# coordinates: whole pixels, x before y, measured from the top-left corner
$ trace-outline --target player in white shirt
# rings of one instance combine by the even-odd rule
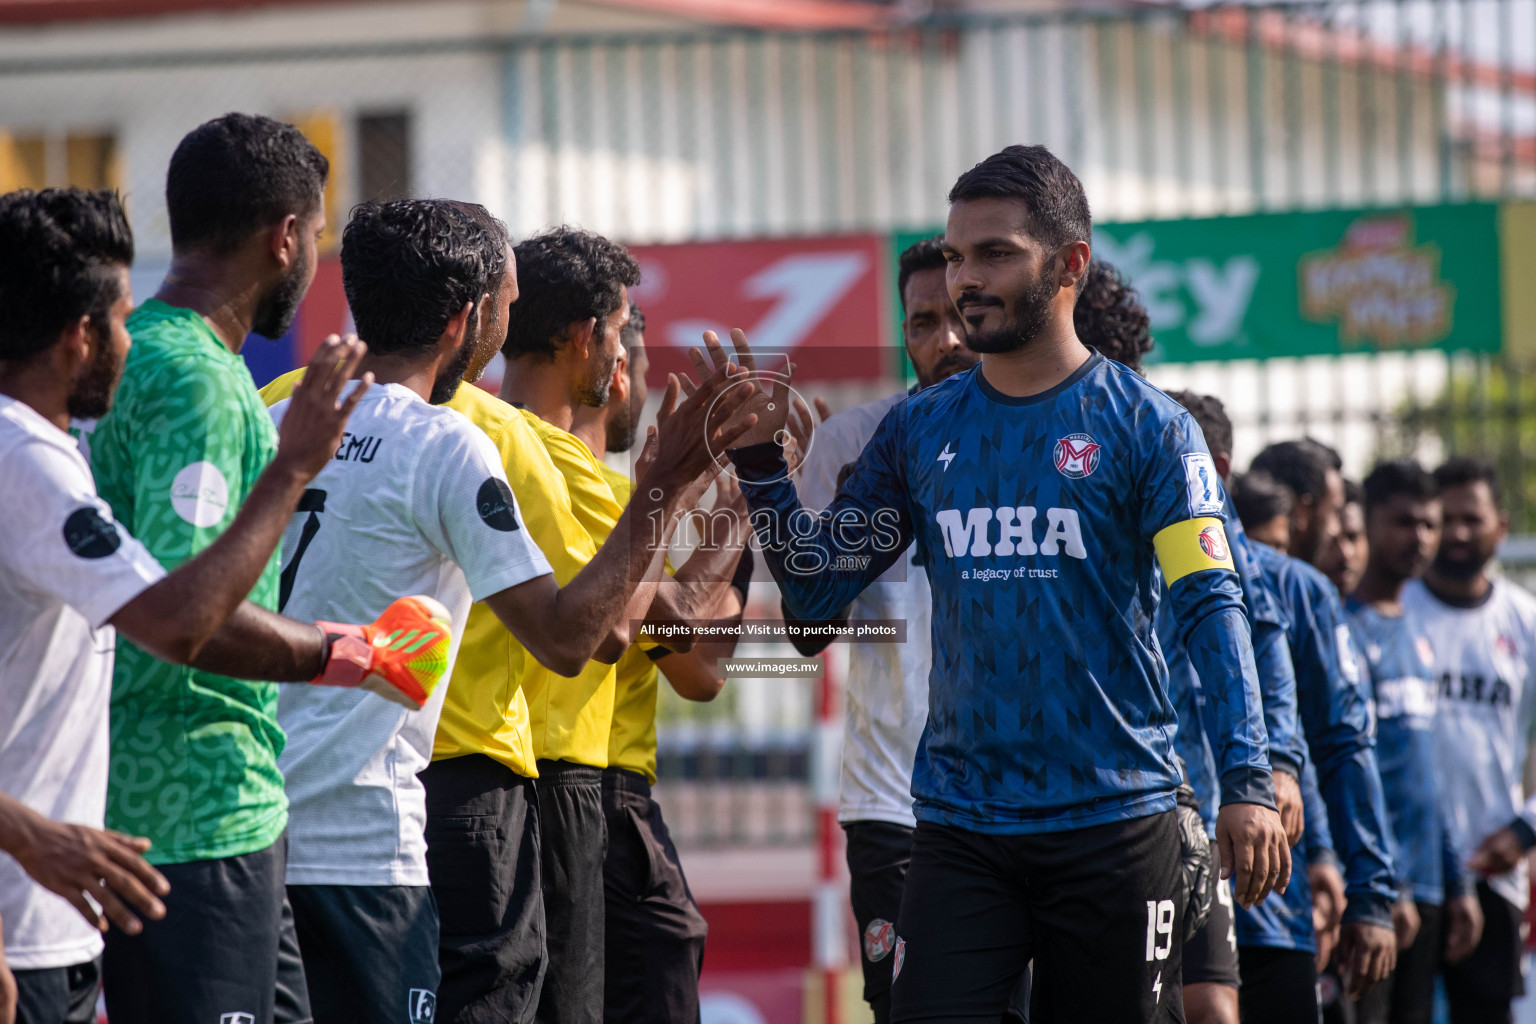
[[[1500,485],[1494,468],[1472,459],[1455,457],[1434,471],[1441,493],[1443,525],[1439,550],[1422,580],[1407,583],[1401,599],[1406,612],[1417,617],[1429,641],[1438,687],[1436,727],[1446,817],[1453,840],[1483,879],[1477,886],[1482,918],[1481,941],[1477,940],[1476,906],[1453,917],[1447,904],[1447,959],[1475,942],[1471,956],[1441,966],[1453,1017],[1457,1022],[1508,1022],[1512,999],[1523,992],[1521,924],[1529,899],[1525,853],[1536,846],[1536,798],[1527,800],[1522,781],[1536,714],[1536,596],[1487,570],[1507,532],[1507,515],[1500,507]]]
[[[915,823],[910,786],[916,748],[928,716],[931,596],[925,572],[914,561],[913,550],[851,604],[846,619],[905,621],[906,642],[861,645],[850,662],[845,692],[845,720],[838,819],[845,831],[852,903],[861,938],[864,994],[880,1024],[888,1019],[895,931]],[[979,359],[963,345],[964,330],[944,284],[946,264],[939,239],[918,241],[901,254],[898,282],[903,309],[902,338],[922,389],[970,367]],[[904,391],[842,411],[819,426],[795,478],[797,491],[806,507],[818,511],[833,501],[843,469],[855,462],[885,414],[909,393]],[[828,641],[797,645],[807,656],[821,651]]]
[[[0,916],[5,928],[5,960],[16,976],[22,1021],[51,1024],[94,1004],[102,932],[110,921],[132,935],[143,929],[133,909],[153,919],[163,918],[167,881],[141,858],[148,841],[101,831],[107,783],[108,704],[117,629],[165,659],[217,668],[239,663],[248,678],[330,680],[329,635],[311,625],[290,621],[241,603],[267,564],[302,489],[334,453],[353,403],[337,399],[363,348],[332,338],[311,363],[316,381],[281,437],[279,454],[226,535],[170,575],[112,517],[68,428],[70,417],[98,417],[108,410],[130,342],[124,323],[132,304],[128,273],[134,245],[121,205],[112,193],[62,189],[0,196],[0,471],[12,500],[0,553],[0,852]],[[355,680],[370,668],[365,662],[351,664]]]
[[[308,491],[284,538],[285,587],[280,599],[287,613],[346,619],[384,606],[399,586],[426,594],[445,605],[454,625],[444,663],[451,665],[472,603],[483,601],[534,656],[572,675],[594,656],[612,662],[627,646],[625,611],[636,591],[659,579],[666,539],[632,553],[622,579],[580,576],[569,588],[603,589],[601,613],[572,645],[551,567],[527,534],[499,454],[488,436],[457,411],[446,408],[476,350],[482,305],[493,285],[484,255],[491,243],[477,220],[449,200],[408,200],[357,206],[343,236],[342,279],[355,322],[371,346],[363,365],[378,381],[357,407],[344,442]],[[289,690],[281,698],[277,716],[289,739],[280,760],[290,804],[288,884],[315,1022],[396,1020],[432,1024],[438,980],[438,918],[426,866],[425,790],[415,775],[429,764],[437,722],[450,679],[445,676],[431,700],[415,711],[375,706],[346,693]],[[713,464],[703,440],[704,412],[713,396],[695,396],[660,433],[689,443],[657,478],[656,489],[674,492]],[[285,399],[270,410],[281,424],[291,403]],[[642,514],[660,510],[661,500],[650,495]]]

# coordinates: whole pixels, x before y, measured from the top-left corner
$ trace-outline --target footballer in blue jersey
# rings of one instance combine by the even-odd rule
[[[1354,983],[1356,994],[1380,981],[1390,969],[1394,952],[1390,908],[1393,901],[1386,821],[1370,732],[1369,697],[1351,646],[1341,604],[1330,582],[1312,566],[1264,544],[1249,547],[1253,562],[1279,602],[1296,677],[1300,718],[1317,784],[1304,779],[1303,796],[1310,796],[1309,831],[1294,860],[1306,864],[1282,899],[1238,911],[1237,930],[1243,979],[1242,1008],[1244,1022],[1316,1017],[1314,892],[1331,911],[1344,903],[1330,842],[1323,839],[1317,796],[1320,792],[1333,839],[1341,843],[1348,898],[1338,960]],[[1343,486],[1329,452],[1313,441],[1271,447],[1282,452],[1254,465],[1290,486],[1298,499],[1288,530],[1294,548],[1315,553],[1325,551],[1337,529]],[[1230,439],[1230,422],[1218,401],[1191,407],[1203,430]],[[1299,480],[1298,466],[1309,474],[1310,487]],[[1320,852],[1315,860],[1304,857],[1312,849]]]
[[[1299,779],[1306,749],[1297,724],[1295,677],[1277,603],[1252,564],[1241,524],[1232,519],[1227,526],[1234,562],[1242,584],[1245,605],[1253,632],[1254,652],[1279,807],[1292,846],[1300,838],[1303,826],[1303,807]],[[1185,1011],[1189,1024],[1237,1024],[1240,979],[1233,902],[1226,882],[1220,882],[1209,922],[1185,944],[1182,972]],[[1186,767],[1186,777],[1200,802],[1206,830],[1214,836],[1219,791],[1212,738],[1217,725],[1207,709],[1199,678],[1189,659],[1173,617],[1160,608],[1156,623],[1158,639],[1168,666],[1170,694],[1179,722],[1174,745]],[[1224,477],[1230,465],[1217,450],[1218,438],[1209,439],[1219,474]],[[1170,396],[1188,406],[1187,397],[1173,392]]]
[[[1434,1017],[1434,982],[1443,943],[1443,904],[1447,899],[1476,904],[1474,880],[1464,869],[1444,813],[1435,725],[1437,695],[1431,646],[1423,629],[1399,601],[1404,583],[1424,573],[1439,544],[1441,514],[1438,485],[1430,473],[1411,459],[1380,463],[1364,481],[1366,562],[1355,591],[1346,603],[1352,633],[1363,660],[1374,700],[1378,762],[1390,821],[1394,878],[1400,898],[1393,908],[1399,951],[1397,967],[1384,984],[1361,1000],[1360,1024],[1428,1024]]]
[[[1323,574],[1299,559],[1262,548],[1256,560],[1281,597],[1287,614],[1293,661],[1296,666],[1301,717],[1335,843],[1344,868],[1347,902],[1339,955],[1345,963],[1363,943],[1367,961],[1354,966],[1354,995],[1384,978],[1395,958],[1390,909],[1395,897],[1389,851],[1389,831],[1370,729],[1369,696],[1336,592]]]
[[[1289,857],[1274,798],[1249,631],[1223,527],[1224,493],[1199,431],[1188,414],[1137,375],[1087,350],[1072,331],[1072,309],[1089,257],[1090,216],[1080,182],[1043,147],[1010,147],[964,174],[951,192],[946,234],[947,284],[982,364],[899,402],[883,420],[828,508],[818,516],[800,508],[777,441],[786,404],[783,388],[766,387],[747,406],[759,421],[732,453],[765,555],[791,611],[801,619],[829,619],[915,543],[933,592],[929,720],[919,747],[912,783],[917,827],[894,951],[892,1020],[998,1020],[1026,963],[1034,957],[1033,1021],[1180,1021],[1179,970],[1184,892],[1174,800],[1179,774],[1171,743],[1176,723],[1152,626],[1161,599],[1170,601],[1220,727],[1218,754],[1222,800],[1216,832],[1242,901],[1251,904],[1287,882]],[[693,353],[700,368],[726,361],[712,334],[709,356]],[[743,366],[755,370],[743,334],[732,332]]]

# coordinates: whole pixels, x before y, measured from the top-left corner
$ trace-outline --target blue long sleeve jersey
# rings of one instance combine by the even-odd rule
[[[1254,565],[1247,549],[1250,542],[1236,519],[1227,523],[1228,538],[1252,632],[1255,665],[1269,744],[1268,756],[1273,769],[1286,771],[1299,780],[1306,750],[1298,728],[1295,678],[1278,601]],[[1218,800],[1217,772],[1214,752],[1218,726],[1208,709],[1205,694],[1181,638],[1179,627],[1165,604],[1160,606],[1156,620],[1157,636],[1168,667],[1168,691],[1178,719],[1175,749],[1185,763],[1188,779],[1196,795],[1208,833],[1214,837]]]
[[[1250,548],[1256,565],[1280,598],[1297,681],[1299,719],[1326,809],[1334,847],[1342,862],[1348,900],[1345,918],[1391,927],[1390,906],[1396,897],[1390,855],[1390,832],[1371,730],[1368,682],[1360,670],[1340,601],[1331,583],[1312,566],[1257,543]]]
[[[907,398],[886,415],[834,498],[819,515],[801,508],[776,443],[732,451],[762,549],[793,615],[806,620],[830,619],[915,542],[933,593],[929,718],[916,755],[912,786],[917,819],[981,832],[1028,833],[1070,830],[1172,809],[1179,776],[1172,748],[1175,720],[1153,627],[1160,596],[1154,560],[1162,566],[1175,616],[1222,729],[1218,751],[1222,800],[1274,805],[1267,744],[1248,628],[1223,529],[1224,496],[1199,429],[1187,412],[1132,372],[1095,354],[1063,383],[1039,395],[1016,399],[997,392],[975,368]]]
[[[1392,838],[1391,852],[1398,892],[1423,903],[1439,905],[1447,892],[1465,893],[1472,880],[1466,873],[1450,836],[1442,805],[1435,727],[1436,687],[1429,642],[1410,613],[1391,615],[1351,598],[1345,607],[1356,650],[1362,654],[1374,701],[1376,750]]]

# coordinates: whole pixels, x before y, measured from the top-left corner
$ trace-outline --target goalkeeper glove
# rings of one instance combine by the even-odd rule
[[[420,595],[396,599],[372,625],[364,626],[323,622],[316,623],[326,635],[327,649],[323,668],[312,684],[364,688],[415,711],[426,703],[447,670],[452,623],[448,610],[432,597]]]

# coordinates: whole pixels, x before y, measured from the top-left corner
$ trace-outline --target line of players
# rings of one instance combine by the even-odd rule
[[[1507,528],[1497,471],[1473,458],[1452,458],[1431,474],[1410,459],[1382,462],[1361,485],[1342,478],[1338,453],[1309,439],[1270,445],[1231,486],[1232,506],[1246,536],[1228,534],[1249,563],[1242,575],[1269,724],[1271,763],[1290,781],[1295,803],[1280,803],[1292,841],[1293,883],[1279,904],[1235,908],[1226,884],[1217,885],[1210,921],[1184,945],[1183,1010],[1191,1022],[1325,1021],[1340,1024],[1432,1021],[1436,975],[1443,975],[1454,1022],[1506,1022],[1522,986],[1522,921],[1529,897],[1524,854],[1536,844],[1536,806],[1520,804],[1536,657],[1536,598],[1490,570]],[[910,549],[904,561],[845,608],[839,620],[905,618],[909,644],[869,650],[850,663],[839,819],[846,833],[852,907],[860,928],[864,994],[878,1022],[889,1021],[897,926],[916,822],[902,767],[912,765],[928,716],[930,591],[923,568]],[[977,363],[946,282],[947,258],[941,236],[918,243],[900,256],[903,339],[921,391]],[[1152,343],[1148,313],[1116,269],[1095,259],[1073,311],[1075,332],[1086,345],[1139,373]],[[829,504],[880,422],[905,392],[843,411],[822,424],[796,482],[802,503],[817,510]],[[1202,687],[1168,616],[1156,629],[1169,665],[1169,692],[1180,715],[1179,747],[1213,838],[1217,788]],[[1231,478],[1232,425],[1218,397],[1174,392],[1200,426],[1223,482]],[[1026,984],[1010,1000],[1011,1019],[1029,1020]],[[817,654],[826,643],[806,642],[800,651]]]
[[[672,381],[641,460],[642,488],[599,460],[632,444],[645,396],[642,327],[626,296],[639,270],[622,246],[564,228],[512,245],[503,226],[480,207],[442,199],[363,204],[353,211],[340,244],[343,284],[363,342],[330,338],[307,366],[258,392],[237,353],[250,333],[281,337],[314,276],[328,164],[295,128],[266,118],[231,113],[188,133],[171,157],[166,192],[174,256],[161,290],[134,309],[129,283],[133,239],[116,197],[67,189],[0,197],[0,465],[18,488],[18,523],[0,545],[5,727],[0,743],[0,913],[7,941],[0,1018],[43,1024],[90,1019],[102,987],[113,1022],[696,1020],[704,927],[653,799],[658,675],[693,700],[719,692],[715,661],[731,644],[663,650],[639,636],[645,621],[739,618],[750,572],[744,515],[710,516],[708,543],[672,571],[664,552],[719,470],[715,455],[754,421],[732,414],[753,392],[722,373],[703,375],[685,400]],[[498,350],[509,359],[502,401],[470,386]],[[726,482],[713,510],[741,509],[741,494]],[[252,678],[334,684],[272,686]]]
[[[366,368],[376,383],[353,389],[350,430],[302,492],[262,598],[304,617],[362,618],[400,592],[430,592],[452,614],[456,686],[439,688],[425,711],[402,712],[347,692],[265,688],[163,663],[124,641],[114,687],[110,820],[153,838],[148,884],[180,892],[169,916],[145,893],[147,924],[109,935],[107,992],[114,1019],[283,1019],[502,1019],[597,1020],[607,971],[610,1020],[693,1017],[702,929],[653,801],[655,663],[686,696],[711,697],[719,683],[698,653],[629,649],[629,622],[739,616],[742,538],[738,529],[663,580],[661,554],[679,515],[695,507],[726,448],[749,486],[721,492],[719,508],[784,504],[773,404],[726,383],[732,368],[713,340],[686,402],[670,386],[640,492],[605,474],[597,458],[632,441],[644,390],[636,344],[621,363],[634,262],[605,239],[562,229],[515,246],[484,210],[448,201],[361,206],[342,239],[343,283],[369,353],[339,342],[327,386]],[[911,658],[886,666],[885,694],[855,680],[845,772],[850,863],[877,1013],[882,964],[913,963],[895,1019],[996,1019],[1013,965],[1036,958],[1035,1019],[1063,1019],[1094,1005],[1177,1020],[1183,907],[1172,805],[1172,705],[1188,698],[1211,729],[1179,731],[1192,779],[1210,762],[1203,795],[1245,914],[1271,914],[1242,960],[1245,1020],[1311,998],[1308,886],[1291,885],[1282,906],[1259,903],[1287,875],[1282,820],[1312,874],[1327,875],[1331,823],[1349,888],[1315,883],[1342,922],[1337,961],[1360,990],[1391,970],[1394,887],[1363,686],[1344,634],[1307,614],[1334,601],[1301,566],[1222,531],[1219,485],[1230,449],[1208,451],[1188,423],[1221,435],[1205,404],[1187,395],[1193,419],[1081,345],[1127,337],[1126,363],[1138,361],[1146,326],[1110,269],[1089,264],[1087,206],[1075,177],[1042,149],[1011,147],[960,179],[944,246],[916,246],[901,274],[909,348],[923,387],[964,375],[931,395],[983,404],[996,423],[988,444],[1017,443],[1073,482],[1131,472],[1109,515],[1134,519],[1107,571],[1132,583],[1094,581],[1099,609],[1148,608],[1152,548],[1167,580],[1174,703],[1157,693],[1157,665],[1139,664],[1142,734],[1080,706],[1074,726],[1089,762],[1131,739],[1110,781],[1091,763],[1067,767],[1067,791],[1042,768],[964,736],[947,751],[960,788],[917,774],[918,819],[893,791],[934,748],[913,726],[971,710],[915,697]],[[86,438],[101,489],[127,531],[168,536],[149,551],[169,565],[199,551],[256,494],[272,431],[231,355],[252,328],[280,333],[312,275],[324,160],[284,125],[232,115],[194,131],[173,158],[167,193],[177,257],[159,296],[139,309],[118,406]],[[1017,914],[995,965],[923,927],[988,894],[972,885],[1042,871],[1099,906],[1127,884],[1071,876],[1088,842],[1158,898],[1104,916],[1107,947],[1081,917],[1084,904],[1050,906],[1028,882],[992,901]],[[862,409],[823,426],[800,480],[830,501],[857,490],[883,410]],[[1007,416],[1050,399],[1077,414],[1152,410],[1161,442],[1116,433],[1128,453],[1052,422],[1021,440]],[[987,515],[903,527],[924,567],[988,554]],[[832,614],[868,582],[797,579],[770,524],[759,535],[791,610]],[[908,617],[934,608],[936,653],[984,689],[974,659],[996,660],[955,623],[953,575]],[[22,970],[23,997],[75,1003],[96,984],[91,959]],[[1083,610],[1044,612],[1026,597],[1014,607],[1021,671],[1044,636],[1081,636]],[[903,886],[902,829],[929,822],[926,906],[878,914]],[[1114,653],[1149,650],[1149,615],[1110,641],[1111,657],[1071,649],[1057,673],[1122,682]],[[1295,545],[1324,547],[1335,532],[1324,486],[1295,487]],[[1037,552],[1087,560],[1081,517],[1065,484]],[[47,368],[68,398],[106,350],[79,329],[80,344],[50,348]],[[1207,975],[1185,998],[1215,1014],[1236,1009],[1218,925]],[[1088,950],[1138,963],[1145,929],[1145,967],[1098,992],[1067,984],[1087,977]],[[972,487],[981,453],[951,434],[934,461]],[[276,420],[290,424],[311,391],[291,375],[266,390]],[[468,387],[499,347],[510,362],[502,403]],[[677,913],[625,920],[638,892]],[[911,485],[880,466],[884,506]],[[968,793],[965,760],[993,761]],[[178,770],[199,789],[165,799]],[[1478,856],[1519,850],[1520,830]],[[1108,692],[1104,710],[1124,716],[1127,694]]]

